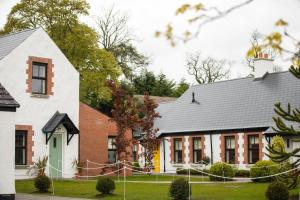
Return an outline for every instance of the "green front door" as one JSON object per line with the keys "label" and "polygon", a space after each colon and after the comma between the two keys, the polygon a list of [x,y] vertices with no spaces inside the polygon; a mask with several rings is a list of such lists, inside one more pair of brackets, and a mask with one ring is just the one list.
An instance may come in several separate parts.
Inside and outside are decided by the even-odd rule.
{"label": "green front door", "polygon": [[50,140],[49,145],[50,145],[49,150],[49,154],[50,172],[50,176],[54,178],[61,178],[62,176],[62,134],[53,134]]}

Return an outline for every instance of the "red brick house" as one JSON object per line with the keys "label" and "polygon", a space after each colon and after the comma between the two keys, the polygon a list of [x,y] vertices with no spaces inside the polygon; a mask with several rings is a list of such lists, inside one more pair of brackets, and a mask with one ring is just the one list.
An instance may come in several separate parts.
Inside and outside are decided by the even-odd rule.
{"label": "red brick house", "polygon": [[[100,164],[109,163],[113,163],[117,162],[118,157],[116,154],[116,148],[113,144],[113,141],[116,136],[117,128],[115,122],[111,121],[111,118],[95,109],[81,102],[80,105],[79,127],[81,135],[80,136],[80,162],[85,163],[85,167],[92,168],[99,168],[102,166],[92,163],[102,163]],[[87,170],[83,170],[82,175],[94,176],[101,173],[102,169],[91,169]],[[132,138],[132,132],[128,130],[127,134],[129,138]],[[132,150],[132,147],[128,147],[128,150],[131,154]],[[127,160],[132,161],[131,157]]]}

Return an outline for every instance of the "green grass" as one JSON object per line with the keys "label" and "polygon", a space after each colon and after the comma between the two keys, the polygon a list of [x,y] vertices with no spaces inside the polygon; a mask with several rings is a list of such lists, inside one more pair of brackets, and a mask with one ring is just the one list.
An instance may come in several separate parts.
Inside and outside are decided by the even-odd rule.
{"label": "green grass", "polygon": [[[192,200],[254,200],[265,200],[264,194],[268,184],[254,183],[234,183],[230,183],[192,184]],[[123,182],[116,182],[116,190],[113,195],[103,197],[95,190],[96,180],[91,180],[87,181],[81,180],[77,180],[61,181],[55,180],[54,183],[55,195],[59,196],[83,198],[111,200],[123,200]],[[126,183],[126,200],[151,200],[155,199],[160,200],[169,200],[168,194],[169,184],[138,183]],[[32,180],[16,181],[16,188],[18,193],[27,193],[36,194]],[[146,179],[152,181],[150,176],[141,176],[139,177],[133,176],[126,179],[137,181]],[[165,180],[173,179],[173,176],[165,176]],[[295,195],[298,190],[294,190],[290,192]]]}

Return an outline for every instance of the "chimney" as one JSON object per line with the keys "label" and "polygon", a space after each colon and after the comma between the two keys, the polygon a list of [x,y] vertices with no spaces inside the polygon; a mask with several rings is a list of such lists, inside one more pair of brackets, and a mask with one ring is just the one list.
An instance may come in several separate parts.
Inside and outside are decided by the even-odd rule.
{"label": "chimney", "polygon": [[266,74],[274,72],[274,68],[273,59],[270,59],[268,54],[263,53],[259,53],[257,58],[254,59],[254,75],[255,79],[263,79]]}

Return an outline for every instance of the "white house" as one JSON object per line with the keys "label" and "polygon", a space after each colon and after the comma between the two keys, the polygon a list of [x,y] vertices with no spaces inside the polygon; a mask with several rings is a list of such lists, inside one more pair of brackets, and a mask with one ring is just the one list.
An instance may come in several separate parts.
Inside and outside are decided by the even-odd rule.
{"label": "white house", "polygon": [[[260,57],[255,60],[255,70],[254,77],[248,77],[200,85],[191,86],[180,98],[173,102],[160,104],[157,110],[161,116],[155,123],[159,130],[158,137],[162,140],[156,157],[159,161],[155,168],[159,168],[159,172],[175,172],[177,168],[192,166],[197,167],[204,156],[210,157],[211,163],[221,162],[226,162],[239,168],[248,169],[258,160],[265,160],[269,158],[264,154],[267,152],[266,147],[275,133],[271,127],[275,126],[272,117],[276,115],[274,111],[274,103],[280,102],[284,107],[289,103],[296,108],[300,108],[300,89],[299,85],[300,81],[289,72],[273,72],[273,60],[268,58],[266,54],[260,54]],[[299,142],[292,140],[292,136],[284,136],[288,150],[295,148],[300,146]]]}
{"label": "white house", "polygon": [[0,167],[0,199],[9,200],[13,200],[15,196],[15,183],[14,168],[15,168],[14,164],[15,142],[15,116],[16,108],[20,106],[14,99],[0,83],[0,131],[1,129],[0,136],[0,150],[1,154]]}
{"label": "white house", "polygon": [[[61,51],[42,28],[30,29],[0,37],[0,81],[20,105],[19,109],[15,116],[15,134],[16,138],[15,157],[16,178],[21,178],[25,175],[28,168],[33,162],[44,156],[49,156],[47,171],[48,176],[61,177],[73,177],[75,170],[71,163],[78,158],[79,134],[78,126],[79,122],[79,74]],[[1,154],[0,163],[4,162]],[[0,121],[4,120],[4,117],[0,116]],[[0,129],[0,136],[4,130]]]}

